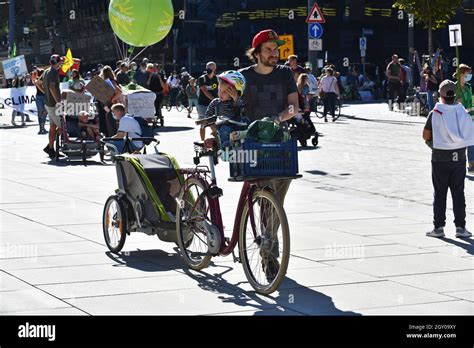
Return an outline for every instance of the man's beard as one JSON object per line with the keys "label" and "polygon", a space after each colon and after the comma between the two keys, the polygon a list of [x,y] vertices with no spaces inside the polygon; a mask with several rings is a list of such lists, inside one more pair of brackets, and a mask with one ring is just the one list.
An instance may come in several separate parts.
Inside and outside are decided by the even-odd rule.
{"label": "man's beard", "polygon": [[268,59],[261,59],[261,64],[266,67],[275,67],[277,65],[278,61],[277,57],[274,61],[275,62],[270,62],[270,58],[266,58]]}

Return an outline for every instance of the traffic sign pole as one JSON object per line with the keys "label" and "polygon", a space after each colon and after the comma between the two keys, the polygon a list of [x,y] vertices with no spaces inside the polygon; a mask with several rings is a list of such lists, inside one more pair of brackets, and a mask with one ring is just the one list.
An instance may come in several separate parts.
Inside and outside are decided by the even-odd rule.
{"label": "traffic sign pole", "polygon": [[[316,76],[320,75],[319,74],[318,59],[318,53],[319,52],[310,50],[309,43],[310,38],[311,40],[311,36],[309,34],[310,27],[311,23],[308,23],[308,60],[311,64],[313,67],[313,74]],[[316,0],[308,0],[308,15],[316,2]]]}

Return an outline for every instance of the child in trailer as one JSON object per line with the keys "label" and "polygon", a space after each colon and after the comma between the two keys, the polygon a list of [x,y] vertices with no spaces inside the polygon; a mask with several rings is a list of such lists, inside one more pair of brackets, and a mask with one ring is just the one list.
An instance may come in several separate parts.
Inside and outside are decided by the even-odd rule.
{"label": "child in trailer", "polygon": [[99,125],[97,117],[90,119],[90,114],[85,111],[81,111],[79,114],[78,126],[80,129],[80,138],[84,140],[93,140],[99,142],[101,137],[100,136]]}

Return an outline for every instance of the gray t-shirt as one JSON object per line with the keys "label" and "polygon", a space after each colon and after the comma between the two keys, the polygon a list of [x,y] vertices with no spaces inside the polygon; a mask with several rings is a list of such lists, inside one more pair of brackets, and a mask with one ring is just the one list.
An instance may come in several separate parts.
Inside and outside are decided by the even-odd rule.
{"label": "gray t-shirt", "polygon": [[245,115],[252,121],[258,120],[267,117],[275,116],[288,107],[288,95],[297,92],[297,87],[291,70],[288,66],[277,65],[271,73],[266,75],[260,74],[255,71],[255,65],[239,70],[246,78],[246,88],[242,97],[245,107]]}
{"label": "gray t-shirt", "polygon": [[43,82],[45,93],[45,102],[46,106],[51,107],[55,107],[56,105],[56,101],[52,95],[50,91],[50,85],[51,83],[55,83],[55,88],[57,96],[58,97],[60,98],[60,91],[59,74],[58,70],[55,69],[51,67],[50,68],[46,70],[43,74],[41,78]]}

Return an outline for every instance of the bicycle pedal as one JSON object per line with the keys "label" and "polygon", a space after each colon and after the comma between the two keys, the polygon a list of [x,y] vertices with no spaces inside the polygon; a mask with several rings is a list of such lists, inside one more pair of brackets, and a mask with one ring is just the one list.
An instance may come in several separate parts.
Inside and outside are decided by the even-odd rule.
{"label": "bicycle pedal", "polygon": [[213,198],[218,198],[222,196],[223,194],[223,192],[221,188],[217,187],[211,187],[208,191],[210,197]]}
{"label": "bicycle pedal", "polygon": [[235,263],[241,263],[240,257],[238,257],[235,255],[235,251],[233,250],[232,249],[233,261]]}

